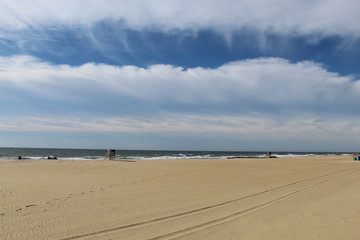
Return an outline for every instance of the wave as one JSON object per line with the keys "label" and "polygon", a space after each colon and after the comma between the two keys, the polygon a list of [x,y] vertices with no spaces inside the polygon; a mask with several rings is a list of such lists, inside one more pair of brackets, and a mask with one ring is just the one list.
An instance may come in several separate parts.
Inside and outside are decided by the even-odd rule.
{"label": "wave", "polygon": [[[262,158],[266,156],[266,152],[247,152],[245,151],[241,152],[197,151],[172,151],[150,150],[116,150],[116,154],[115,159],[124,160],[128,159],[132,160],[136,159],[145,160],[166,160],[189,159],[211,159],[246,158]],[[0,160],[18,159],[19,155],[24,160],[47,160],[49,156],[53,156],[60,160],[103,160],[106,152],[106,150],[100,149],[42,149],[20,148],[0,148]],[[272,155],[279,158],[290,157],[302,157],[328,155],[348,155],[353,153],[345,152],[331,152],[333,153],[325,152],[273,152]]]}

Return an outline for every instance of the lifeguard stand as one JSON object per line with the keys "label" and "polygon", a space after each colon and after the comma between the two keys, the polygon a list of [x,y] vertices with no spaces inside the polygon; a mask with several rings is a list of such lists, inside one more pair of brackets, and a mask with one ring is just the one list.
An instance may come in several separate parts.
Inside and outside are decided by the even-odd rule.
{"label": "lifeguard stand", "polygon": [[105,155],[105,160],[114,160],[115,158],[115,150],[113,149],[108,149]]}
{"label": "lifeguard stand", "polygon": [[268,152],[265,154],[265,158],[277,158],[277,156],[272,155],[272,152]]}

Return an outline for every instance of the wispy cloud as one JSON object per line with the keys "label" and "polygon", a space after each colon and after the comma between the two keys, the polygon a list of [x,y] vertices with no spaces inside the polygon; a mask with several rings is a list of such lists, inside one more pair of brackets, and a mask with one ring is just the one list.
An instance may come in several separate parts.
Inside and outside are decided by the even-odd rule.
{"label": "wispy cloud", "polygon": [[314,116],[299,116],[289,119],[277,118],[262,114],[250,116],[209,116],[196,114],[186,115],[169,114],[165,116],[150,116],[146,118],[126,117],[94,117],[90,118],[69,116],[63,117],[55,117],[50,115],[46,115],[34,117],[9,118],[5,117],[0,117],[0,131],[47,132],[81,132],[94,133],[98,132],[103,133],[148,133],[173,135],[194,134],[210,134],[214,135],[225,134],[232,137],[239,136],[242,138],[257,139],[261,134],[262,139],[294,139],[299,138],[303,139],[308,138],[320,140],[335,137],[347,137],[355,140],[360,132],[359,118],[351,119],[340,119],[337,117],[319,119]]}
{"label": "wispy cloud", "polygon": [[166,30],[177,29],[201,29],[206,28],[229,29],[239,29],[245,27],[284,33],[303,34],[321,33],[326,34],[358,34],[360,28],[357,23],[359,19],[358,14],[359,2],[351,0],[307,1],[264,0],[256,1],[247,0],[235,1],[231,0],[215,1],[207,1],[203,0],[197,1],[184,0],[166,1],[160,0],[148,2],[143,0],[129,1],[107,0],[99,2],[94,1],[74,0],[53,1],[36,0],[29,2],[20,2],[16,0],[9,1],[3,0],[1,4],[0,24],[1,28],[25,28],[38,26],[61,25],[90,25],[102,20],[111,19],[115,21],[121,21],[131,28],[154,28]]}
{"label": "wispy cloud", "polygon": [[[332,71],[338,71],[346,74],[357,71],[354,65],[341,63],[345,61],[358,61],[357,53],[360,30],[358,13],[359,3],[353,0],[305,1],[264,0],[258,1],[245,0],[203,1],[176,0],[172,1],[146,1],[142,0],[130,1],[105,0],[100,2],[79,0],[68,1],[40,0],[25,2],[16,0],[10,1],[2,0],[0,4],[0,41],[2,45],[0,55],[11,55],[18,54],[38,56],[51,62],[73,65],[80,65],[91,61],[121,65],[147,66],[156,63],[168,63],[185,67],[204,66],[217,66],[234,59],[256,58],[262,56],[281,57],[297,61],[303,59],[315,59],[332,65]],[[323,43],[324,38],[327,42]]]}
{"label": "wispy cloud", "polygon": [[[213,149],[244,150],[248,149],[259,150],[268,150],[267,147],[279,150],[293,149],[292,150],[334,151],[355,149],[359,142],[360,126],[358,117],[349,119],[332,116],[320,119],[315,116],[299,116],[288,119],[284,119],[262,114],[251,116],[209,116],[196,114],[186,115],[169,114],[165,116],[150,116],[146,118],[126,117],[93,117],[89,118],[69,116],[57,117],[46,115],[34,117],[0,117],[0,131],[4,134],[21,132],[26,135],[36,134],[46,138],[50,134],[57,136],[53,142],[61,142],[63,147],[69,147],[73,144],[80,144],[74,139],[69,139],[64,142],[67,136],[87,136],[87,141],[94,145],[94,137],[102,139],[107,137],[107,142],[97,142],[96,146],[108,147],[110,143],[118,147],[112,140],[116,135],[116,144],[121,143],[121,147],[135,148],[133,147],[143,148],[147,146],[151,148],[158,148],[160,144],[165,149],[176,149],[185,147],[187,149]],[[49,143],[45,146],[54,146]]]}

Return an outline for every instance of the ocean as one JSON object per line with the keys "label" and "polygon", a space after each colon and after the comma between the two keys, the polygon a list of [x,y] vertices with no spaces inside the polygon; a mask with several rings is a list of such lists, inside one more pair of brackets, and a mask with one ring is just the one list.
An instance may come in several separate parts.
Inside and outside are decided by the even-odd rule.
{"label": "ocean", "polygon": [[[247,157],[254,158],[260,158],[265,156],[266,152],[258,151],[174,151],[152,150],[116,150],[116,159],[142,159],[146,160],[159,159],[201,159],[224,158],[222,159],[231,158],[243,158]],[[0,160],[17,159],[20,155],[22,159],[48,159],[48,157],[67,160],[103,160],[107,149],[68,149],[46,148],[0,148]],[[279,157],[298,157],[305,156],[328,155],[347,155],[353,153],[347,152],[272,152],[272,155]]]}

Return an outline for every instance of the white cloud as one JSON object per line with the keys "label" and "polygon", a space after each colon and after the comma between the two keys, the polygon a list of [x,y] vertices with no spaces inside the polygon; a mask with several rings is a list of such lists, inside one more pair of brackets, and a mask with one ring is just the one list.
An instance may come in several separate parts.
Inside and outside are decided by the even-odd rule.
{"label": "white cloud", "polygon": [[[90,63],[79,66],[59,65],[53,65],[28,56],[17,56],[13,57],[0,57],[0,85],[7,88],[2,94],[2,99],[7,95],[21,99],[23,95],[28,97],[27,101],[37,98],[50,103],[54,101],[63,101],[70,109],[72,104],[81,104],[94,111],[102,104],[110,107],[118,105],[127,100],[126,104],[122,105],[122,112],[125,113],[137,104],[141,104],[145,107],[153,105],[161,107],[164,112],[179,112],[182,106],[186,106],[189,111],[214,111],[228,113],[279,112],[311,112],[315,111],[348,113],[355,111],[354,106],[360,99],[360,93],[359,82],[349,76],[340,76],[336,73],[329,72],[319,64],[307,61],[294,63],[278,58],[264,58],[240,61],[229,63],[214,69],[202,68],[194,68],[186,69],[169,65],[155,65],[144,68],[132,66],[116,66]],[[91,109],[91,103],[99,103]],[[15,90],[19,95],[12,96]]]}
{"label": "white cloud", "polygon": [[297,0],[293,1],[279,0],[260,0],[256,1],[250,0],[200,0],[196,1],[186,0],[175,0],[171,1],[157,0],[153,1],[139,0],[130,1],[112,0],[97,1],[79,0],[65,0],[61,1],[47,0],[22,1],[18,0],[2,0],[0,11],[0,27],[14,29],[35,28],[43,26],[72,25],[90,25],[103,20],[123,21],[128,27],[140,29],[151,27],[164,30],[212,28],[228,31],[248,27],[260,30],[294,34],[309,34],[318,33],[327,35],[340,34],[349,34],[358,35],[360,29],[358,12],[360,8],[360,2],[355,0],[332,0],[324,1],[320,0],[310,1]]}
{"label": "white cloud", "polygon": [[[54,65],[29,56],[14,56],[12,57],[0,57],[0,131],[5,132],[67,133],[76,134],[86,133],[103,134],[115,134],[166,135],[174,141],[182,136],[203,139],[215,138],[231,141],[240,141],[245,144],[247,140],[252,140],[255,147],[261,141],[276,141],[280,144],[290,141],[306,143],[308,140],[327,143],[331,140],[333,146],[337,146],[337,141],[341,141],[343,146],[354,146],[359,143],[360,128],[357,105],[360,99],[360,81],[350,76],[340,76],[336,73],[327,71],[322,65],[307,61],[294,63],[278,58],[264,58],[232,62],[216,68],[195,68],[185,69],[169,65],[155,65],[144,68],[132,66],[116,66],[89,63],[80,66]],[[291,148],[297,144],[287,147]]]}

